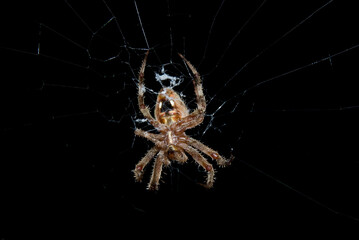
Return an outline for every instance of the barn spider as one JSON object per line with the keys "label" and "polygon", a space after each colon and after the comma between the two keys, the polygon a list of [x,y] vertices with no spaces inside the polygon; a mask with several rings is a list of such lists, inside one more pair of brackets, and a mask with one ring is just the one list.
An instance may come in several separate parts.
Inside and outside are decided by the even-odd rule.
{"label": "barn spider", "polygon": [[134,133],[151,141],[155,144],[138,163],[133,171],[134,175],[136,181],[141,181],[143,176],[143,171],[147,164],[157,155],[155,160],[151,178],[147,189],[152,190],[158,190],[159,182],[161,175],[163,165],[168,166],[172,160],[182,163],[186,162],[188,158],[184,152],[188,153],[207,173],[207,179],[206,184],[201,184],[210,189],[213,185],[215,172],[212,166],[202,155],[198,150],[216,160],[219,166],[224,166],[229,165],[233,157],[229,161],[222,157],[216,152],[199,141],[188,136],[184,133],[188,129],[193,128],[202,123],[205,115],[206,105],[205,97],[203,93],[201,79],[199,74],[193,66],[183,55],[179,54],[194,75],[193,81],[197,104],[197,109],[190,113],[184,102],[176,92],[170,88],[164,88],[158,93],[155,109],[155,118],[153,118],[148,107],[144,104],[144,95],[145,91],[144,80],[144,72],[149,51],[147,51],[142,63],[139,74],[138,97],[139,108],[144,116],[160,133],[156,134],[150,133],[137,128]]}

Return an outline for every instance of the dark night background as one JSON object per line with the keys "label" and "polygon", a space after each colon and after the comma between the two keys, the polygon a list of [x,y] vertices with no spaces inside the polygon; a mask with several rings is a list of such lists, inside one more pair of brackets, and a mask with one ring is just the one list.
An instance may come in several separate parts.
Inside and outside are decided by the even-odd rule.
{"label": "dark night background", "polygon": [[[128,232],[138,235],[156,234],[171,237],[179,235],[221,233],[225,236],[242,236],[245,232],[282,235],[284,230],[291,230],[293,235],[319,233],[345,232],[359,225],[358,190],[359,99],[358,94],[359,38],[356,33],[359,26],[359,16],[354,5],[346,1],[266,1],[252,19],[251,16],[264,1],[172,1],[136,1],[151,52],[146,71],[146,86],[155,91],[161,88],[152,76],[166,63],[173,61],[168,68],[170,75],[184,76],[184,82],[174,90],[184,93],[191,109],[195,108],[193,89],[188,72],[176,53],[183,52],[203,76],[204,89],[208,102],[208,115],[203,124],[187,133],[228,157],[232,151],[236,158],[231,166],[217,171],[215,189],[207,190],[196,184],[204,180],[205,174],[191,159],[183,166],[174,163],[164,172],[159,192],[146,191],[151,165],[147,169],[143,183],[135,183],[131,171],[153,143],[134,137],[134,127],[151,130],[148,124],[134,121],[142,118],[137,106],[135,79],[147,45],[139,23],[134,1],[107,1],[116,21],[104,25],[112,16],[100,0],[79,2],[51,1],[12,2],[2,5],[0,12],[1,102],[1,153],[0,170],[2,239],[15,239],[20,235],[44,237],[65,236],[72,229],[81,234],[113,239],[122,237]],[[149,93],[145,102],[152,107],[155,103],[155,95]],[[101,31],[92,35],[84,23],[93,31],[103,27]],[[109,57],[119,54],[113,61],[100,61]],[[252,88],[267,79],[271,81]],[[313,13],[311,18],[296,26]],[[248,63],[239,74],[235,73]],[[240,31],[238,38],[230,41]]]}

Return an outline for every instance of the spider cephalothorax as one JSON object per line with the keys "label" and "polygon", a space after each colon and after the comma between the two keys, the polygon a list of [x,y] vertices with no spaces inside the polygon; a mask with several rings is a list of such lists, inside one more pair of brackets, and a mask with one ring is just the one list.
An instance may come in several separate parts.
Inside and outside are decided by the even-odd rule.
{"label": "spider cephalothorax", "polygon": [[218,166],[224,166],[229,165],[232,159],[228,160],[222,157],[216,152],[199,141],[192,138],[186,135],[185,131],[198,125],[203,121],[205,115],[206,105],[205,97],[203,93],[201,78],[197,71],[189,61],[180,54],[179,55],[185,62],[193,74],[193,81],[197,102],[197,109],[190,113],[184,102],[178,94],[172,88],[162,88],[158,95],[155,108],[155,118],[153,118],[148,108],[144,103],[144,94],[145,90],[144,81],[144,74],[148,53],[148,50],[141,66],[139,75],[138,98],[139,107],[144,117],[161,133],[157,134],[146,132],[140,129],[135,129],[135,134],[145,138],[155,143],[154,147],[150,149],[133,170],[136,181],[141,181],[143,176],[143,171],[147,164],[156,156],[152,174],[148,187],[151,190],[157,190],[159,185],[163,165],[167,166],[170,164],[170,160],[182,163],[186,162],[188,158],[186,153],[190,155],[195,161],[207,171],[207,180],[204,186],[208,188],[212,188],[214,181],[214,170],[212,166],[202,155],[200,151],[217,161]]}

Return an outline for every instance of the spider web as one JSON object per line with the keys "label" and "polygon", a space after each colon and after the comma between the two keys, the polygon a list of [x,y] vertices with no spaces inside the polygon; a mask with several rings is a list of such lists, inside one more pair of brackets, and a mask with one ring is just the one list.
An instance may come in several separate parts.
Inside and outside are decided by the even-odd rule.
{"label": "spider web", "polygon": [[[346,227],[358,224],[357,196],[359,163],[357,159],[358,113],[359,100],[356,88],[359,40],[355,33],[359,20],[353,6],[337,1],[245,1],[236,4],[232,1],[193,2],[185,1],[108,1],[97,0],[84,3],[74,1],[30,2],[20,7],[16,4],[3,7],[0,50],[3,65],[1,130],[4,150],[1,165],[1,188],[5,202],[4,215],[9,236],[11,227],[21,219],[24,226],[31,221],[29,216],[40,214],[43,219],[55,219],[61,215],[72,223],[85,220],[98,226],[103,218],[110,233],[115,232],[120,221],[126,219],[128,226],[139,226],[155,219],[170,219],[175,222],[177,218],[188,217],[191,224],[207,218],[236,220],[219,223],[220,227],[252,226],[297,224],[307,229],[321,222],[321,226]],[[137,74],[147,48],[150,53],[145,73],[146,103],[153,111],[157,94],[163,86],[171,87],[181,95],[191,110],[196,106],[190,71],[176,54],[182,52],[201,74],[208,107],[204,123],[187,133],[228,157],[232,152],[236,159],[231,167],[217,170],[215,188],[209,192],[197,184],[204,181],[205,174],[191,159],[184,165],[173,163],[163,174],[159,193],[150,193],[145,190],[151,167],[147,168],[143,184],[134,183],[131,171],[147,150],[152,147],[152,143],[135,137],[133,132],[135,128],[154,131],[140,113],[137,104]]]}

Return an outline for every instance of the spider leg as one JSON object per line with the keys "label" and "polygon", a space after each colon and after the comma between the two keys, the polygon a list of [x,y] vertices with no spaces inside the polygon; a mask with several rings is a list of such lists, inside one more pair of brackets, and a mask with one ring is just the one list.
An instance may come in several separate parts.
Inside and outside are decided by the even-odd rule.
{"label": "spider leg", "polygon": [[200,75],[192,64],[181,54],[179,54],[179,55],[187,65],[190,69],[194,76],[193,81],[197,104],[197,109],[193,111],[193,112],[183,119],[182,118],[182,122],[187,122],[186,126],[182,127],[186,129],[192,128],[202,123],[205,115],[206,107],[206,102],[202,86],[202,80],[200,76]]}
{"label": "spider leg", "polygon": [[188,129],[193,128],[200,124],[203,120],[204,118],[204,114],[197,114],[199,110],[195,110],[195,111],[186,117],[185,117],[180,121],[176,123],[176,127],[175,128],[176,133],[182,133]]}
{"label": "spider leg", "polygon": [[181,54],[179,54],[179,55],[191,70],[194,76],[193,82],[196,96],[197,102],[197,108],[199,113],[204,113],[206,109],[206,102],[205,97],[203,93],[202,82],[200,75],[197,71],[195,67]]}
{"label": "spider leg", "polygon": [[133,170],[134,176],[136,181],[141,182],[143,177],[143,170],[150,161],[153,157],[154,158],[158,151],[159,151],[157,147],[154,147],[150,149],[146,154],[136,165],[135,169]]}
{"label": "spider leg", "polygon": [[139,76],[138,81],[139,79],[138,88],[138,102],[140,110],[145,118],[156,128],[160,128],[160,123],[154,119],[150,112],[149,108],[145,105],[144,100],[145,87],[144,82],[144,75],[147,59],[149,52],[150,51],[147,51],[144,58],[139,72]]}
{"label": "spider leg", "polygon": [[157,134],[149,133],[140,129],[136,129],[135,131],[135,135],[145,138],[155,143],[155,145],[159,147],[163,147],[163,140],[159,134]]}
{"label": "spider leg", "polygon": [[232,161],[234,158],[232,155],[229,160],[226,159],[221,156],[220,156],[218,152],[210,148],[204,144],[197,140],[190,137],[187,137],[186,141],[185,142],[190,145],[194,147],[200,151],[204,153],[213,159],[216,160],[218,165],[223,167],[226,166],[230,165]]}
{"label": "spider leg", "polygon": [[195,149],[190,146],[186,144],[181,144],[181,146],[187,153],[191,155],[194,160],[202,167],[207,171],[207,179],[206,184],[200,184],[207,188],[212,188],[214,183],[214,176],[215,172],[212,165]]}
{"label": "spider leg", "polygon": [[150,181],[147,188],[149,190],[158,190],[160,177],[161,177],[162,168],[164,163],[168,161],[168,160],[165,156],[163,151],[160,151],[155,161],[151,177]]}

